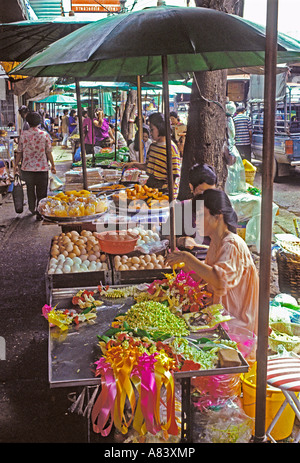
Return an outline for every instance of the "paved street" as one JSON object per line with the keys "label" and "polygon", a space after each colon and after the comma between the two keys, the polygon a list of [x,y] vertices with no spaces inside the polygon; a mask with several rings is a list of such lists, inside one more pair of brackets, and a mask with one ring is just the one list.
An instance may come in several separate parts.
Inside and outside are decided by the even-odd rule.
{"label": "paved street", "polygon": [[[289,176],[281,177],[279,183],[274,183],[273,192],[273,200],[280,208],[279,215],[276,216],[274,229],[273,230],[274,233],[285,233],[283,232],[295,233],[295,230],[293,222],[294,217],[297,217],[300,221],[300,168],[296,168],[294,172]],[[261,175],[259,169],[256,175],[254,185],[261,188]]]}
{"label": "paved street", "polygon": [[[71,403],[66,396],[75,389],[50,389],[48,382],[48,343],[47,323],[41,314],[41,309],[45,302],[45,272],[52,237],[60,231],[60,227],[53,225],[44,225],[28,214],[26,206],[22,215],[16,216],[12,200],[6,197],[0,210],[1,296],[0,323],[1,330],[0,335],[6,340],[6,360],[0,361],[0,442],[17,443],[15,442],[33,443],[87,442],[87,426],[84,418],[67,412]],[[298,190],[298,178],[275,186],[274,199],[278,197],[283,205],[276,219],[276,226],[285,231],[294,231],[290,227],[294,213],[300,216],[300,210],[295,208],[300,202],[295,199],[300,194]],[[58,175],[62,176],[64,171],[68,170],[71,164],[70,151],[63,152],[59,147],[54,150]],[[92,434],[92,440],[102,442],[99,438]],[[255,182],[259,183],[259,173]]]}

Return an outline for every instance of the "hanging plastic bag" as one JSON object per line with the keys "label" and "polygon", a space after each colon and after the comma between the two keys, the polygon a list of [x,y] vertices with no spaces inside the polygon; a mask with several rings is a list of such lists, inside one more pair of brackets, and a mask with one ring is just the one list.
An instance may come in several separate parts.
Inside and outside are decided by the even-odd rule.
{"label": "hanging plastic bag", "polygon": [[239,407],[234,401],[228,400],[228,402],[220,407],[208,411],[206,424],[204,434],[200,442],[207,443],[248,443],[251,441],[253,424],[253,419],[246,415],[242,408]]}
{"label": "hanging plastic bag", "polygon": [[24,194],[20,176],[17,173],[14,178],[13,189],[12,193],[14,202],[15,212],[19,214],[23,212]]}
{"label": "hanging plastic bag", "polygon": [[78,147],[74,155],[74,162],[77,162],[81,160],[81,147]]}
{"label": "hanging plastic bag", "polygon": [[53,174],[50,174],[50,183],[49,187],[51,191],[60,190],[61,190],[64,184],[63,181],[60,180],[59,177]]}
{"label": "hanging plastic bag", "polygon": [[246,192],[247,188],[246,187],[245,171],[242,159],[235,145],[235,127],[234,123],[233,118],[236,108],[235,103],[229,100],[226,104],[226,115],[227,137],[227,143],[229,154],[232,160],[227,166],[228,170],[228,175],[227,180],[225,186],[225,192],[229,195],[237,194]]}

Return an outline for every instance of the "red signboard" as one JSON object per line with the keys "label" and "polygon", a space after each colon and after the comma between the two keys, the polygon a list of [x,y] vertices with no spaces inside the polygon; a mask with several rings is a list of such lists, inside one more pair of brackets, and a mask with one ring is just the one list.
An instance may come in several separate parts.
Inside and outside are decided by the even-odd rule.
{"label": "red signboard", "polygon": [[95,12],[98,13],[111,11],[109,12],[116,12],[120,11],[120,0],[98,0],[100,1],[92,0],[72,0],[72,11],[80,13],[91,13]]}

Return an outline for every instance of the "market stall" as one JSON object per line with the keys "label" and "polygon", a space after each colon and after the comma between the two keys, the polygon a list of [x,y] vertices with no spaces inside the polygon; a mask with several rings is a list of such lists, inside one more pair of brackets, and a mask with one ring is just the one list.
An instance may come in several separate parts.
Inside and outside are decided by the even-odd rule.
{"label": "market stall", "polygon": [[[96,32],[100,34],[99,43],[95,38],[93,30],[87,26],[82,35],[79,33],[67,38],[65,45],[74,47],[74,38],[79,39],[78,52],[81,44],[86,50],[86,42],[81,37],[88,39],[92,36],[97,48],[93,56],[95,61],[89,62],[89,57],[83,57],[75,62],[67,63],[62,59],[63,65],[57,65],[60,50],[53,46],[48,48],[43,55],[41,61],[36,56],[23,67],[16,68],[18,72],[36,75],[75,75],[82,77],[83,68],[86,75],[104,78],[115,76],[116,80],[120,79],[122,72],[126,68],[129,74],[148,76],[147,71],[153,76],[163,70],[165,90],[168,73],[182,74],[188,71],[209,70],[234,67],[248,63],[266,66],[266,75],[272,77],[276,61],[287,62],[299,55],[299,47],[294,40],[293,44],[281,36],[279,44],[277,42],[277,22],[277,3],[268,2],[267,27],[266,40],[262,29],[246,21],[206,9],[196,8],[181,9],[180,13],[190,15],[188,28],[175,27],[177,19],[183,25],[184,20],[178,18],[173,8],[163,10],[159,8],[140,13],[145,16],[145,21],[140,21],[142,30],[132,26],[131,20],[136,21],[135,14],[123,15],[116,18],[109,18],[101,22],[103,29],[99,27]],[[269,292],[265,290],[269,285],[268,277],[270,272],[270,257],[267,250],[261,261],[261,279],[259,333],[259,343],[258,354],[262,360],[258,377],[259,399],[256,404],[262,418],[258,420],[257,439],[264,439],[264,422],[266,371],[266,337],[269,297]],[[265,126],[264,149],[266,157],[263,181],[262,216],[262,248],[269,250],[270,244],[271,224],[269,208],[272,201],[272,182],[270,178],[272,170],[273,134],[274,107],[272,105],[274,98],[272,92],[275,87],[271,79],[266,79],[266,101],[270,104]],[[130,34],[127,35],[134,41],[131,48],[126,41],[126,51],[130,50],[132,55],[128,56],[123,52],[120,40],[116,40],[116,51],[112,60],[106,59],[106,45],[112,51],[113,43],[108,31],[118,32],[121,28],[115,27],[111,29],[111,21],[121,22],[123,18],[128,19]],[[138,38],[144,37],[144,25],[148,31],[147,16],[152,24],[157,26],[155,33],[158,38],[163,33],[162,39],[157,41],[159,49],[152,52],[150,57],[145,56],[145,49],[148,49],[148,41],[143,45]],[[199,30],[199,23],[202,19],[207,36],[207,45],[204,44],[202,34],[198,45],[194,30]],[[219,34],[220,30],[224,31],[224,21],[229,23],[231,44],[223,41],[224,34]],[[164,41],[165,33],[169,38],[168,43],[172,46],[161,57],[161,45]],[[164,94],[167,121],[168,119],[168,94],[167,89]],[[170,32],[159,21],[167,21],[170,16]],[[186,41],[186,30],[194,36]],[[167,60],[167,55],[177,55],[174,59]],[[104,50],[104,60],[101,59],[101,46]],[[172,191],[172,180],[170,180],[170,191]],[[152,14],[157,16],[153,22]],[[133,31],[139,35],[137,40]],[[206,13],[212,18],[205,18]],[[215,48],[211,51],[212,42]],[[178,56],[179,47],[182,52]],[[222,20],[222,26],[217,22]],[[121,80],[126,80],[123,74]],[[241,42],[245,38],[245,45]],[[189,43],[193,43],[192,49]],[[179,34],[183,30],[183,35]]]}
{"label": "market stall", "polygon": [[[154,355],[156,348],[174,351],[168,361],[172,367],[164,373],[165,378],[160,388],[163,397],[165,388],[172,391],[172,400],[166,408],[161,410],[162,417],[156,416],[156,424],[130,427],[120,424],[120,417],[113,421],[114,427],[122,432],[128,428],[129,436],[133,431],[138,439],[149,433],[154,436],[165,430],[169,438],[191,443],[192,423],[191,384],[193,377],[203,376],[219,378],[224,376],[239,375],[248,370],[248,364],[244,357],[244,352],[220,325],[231,319],[222,307],[211,305],[211,294],[207,292],[205,286],[200,286],[182,269],[171,269],[164,260],[169,248],[169,241],[160,237],[161,222],[168,219],[168,208],[164,205],[168,198],[162,192],[136,184],[132,187],[115,191],[110,200],[102,195],[98,197],[87,191],[62,192],[41,202],[40,211],[45,218],[59,224],[69,225],[70,230],[53,237],[46,274],[46,280],[48,299],[43,312],[49,323],[49,381],[51,387],[84,387],[71,409],[78,412],[78,402],[82,407],[86,400],[88,422],[93,425],[94,432],[112,437],[106,428],[102,429],[99,423],[103,419],[99,405],[103,398],[103,390],[106,380],[94,366],[96,361],[103,362],[107,347],[102,351],[97,342],[99,335],[108,343],[111,330],[118,336],[119,331],[135,338],[142,346],[147,336],[152,349],[147,355]],[[157,324],[157,338],[146,321],[152,310],[157,314],[150,324]],[[135,416],[144,421],[144,412],[136,403]],[[173,424],[170,428],[163,420],[166,412]],[[131,319],[123,322],[117,318],[125,314]],[[134,391],[138,386],[134,379],[130,386]],[[139,199],[148,195],[148,203]],[[88,230],[90,224],[94,225],[95,230]],[[103,210],[97,218],[97,209]],[[134,320],[143,323],[134,326]],[[83,215],[92,210],[95,214]],[[132,319],[129,314],[136,311]],[[71,216],[76,210],[79,215]],[[114,345],[114,336],[110,339]],[[118,329],[116,323],[122,324]]]}

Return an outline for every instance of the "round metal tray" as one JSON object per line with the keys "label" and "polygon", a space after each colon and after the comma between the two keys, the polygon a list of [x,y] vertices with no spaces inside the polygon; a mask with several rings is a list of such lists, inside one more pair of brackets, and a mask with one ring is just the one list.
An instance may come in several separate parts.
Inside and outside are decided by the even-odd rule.
{"label": "round metal tray", "polygon": [[108,209],[107,210],[101,213],[86,216],[74,217],[64,217],[48,216],[41,214],[44,219],[52,222],[65,223],[72,223],[89,222],[97,219],[107,213]]}
{"label": "round metal tray", "polygon": [[124,214],[157,214],[161,212],[165,212],[169,210],[169,207],[156,208],[140,209],[133,209],[123,208],[116,205],[115,206],[117,211]]}

